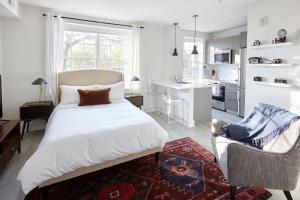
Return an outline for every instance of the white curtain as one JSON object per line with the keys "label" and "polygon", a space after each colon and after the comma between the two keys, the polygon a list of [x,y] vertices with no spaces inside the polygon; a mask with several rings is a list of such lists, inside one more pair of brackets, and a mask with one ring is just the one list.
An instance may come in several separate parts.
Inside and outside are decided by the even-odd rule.
{"label": "white curtain", "polygon": [[57,95],[57,72],[61,71],[63,68],[63,56],[64,58],[63,51],[64,29],[64,23],[62,18],[59,14],[56,18],[53,13],[47,13],[46,20],[46,53],[45,76],[48,83],[47,85],[46,92],[46,98],[52,100],[56,105],[57,101],[56,97]]}
{"label": "white curtain", "polygon": [[[132,25],[132,65],[131,76],[137,76],[139,79],[140,77],[140,29],[141,29],[139,25]],[[140,90],[140,85],[139,86],[138,84],[137,89]],[[133,89],[132,87],[131,89]]]}

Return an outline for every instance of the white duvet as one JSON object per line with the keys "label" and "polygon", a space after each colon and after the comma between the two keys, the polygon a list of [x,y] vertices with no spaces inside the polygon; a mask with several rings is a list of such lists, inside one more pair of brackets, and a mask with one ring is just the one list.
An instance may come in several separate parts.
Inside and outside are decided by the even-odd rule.
{"label": "white duvet", "polygon": [[57,106],[50,118],[46,129],[44,137],[35,153],[29,158],[20,172],[17,178],[20,182],[25,195],[33,189],[51,178],[57,177],[80,168],[90,166],[107,161],[112,160],[157,147],[163,147],[167,140],[168,135],[164,129],[148,115],[129,103],[127,100],[121,100],[108,105],[86,106],[80,107],[76,105],[61,105]]}

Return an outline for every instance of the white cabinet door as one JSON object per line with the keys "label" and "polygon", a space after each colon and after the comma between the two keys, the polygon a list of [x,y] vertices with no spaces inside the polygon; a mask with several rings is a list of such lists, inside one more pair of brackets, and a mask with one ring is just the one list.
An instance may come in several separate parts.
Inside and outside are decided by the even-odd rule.
{"label": "white cabinet door", "polygon": [[237,84],[227,83],[225,85],[225,107],[226,111],[231,113],[238,114],[239,101],[238,94],[238,89],[239,89]]}

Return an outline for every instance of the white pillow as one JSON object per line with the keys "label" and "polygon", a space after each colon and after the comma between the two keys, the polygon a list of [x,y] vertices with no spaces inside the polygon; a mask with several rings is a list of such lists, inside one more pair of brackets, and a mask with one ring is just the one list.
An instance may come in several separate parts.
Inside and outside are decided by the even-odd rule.
{"label": "white pillow", "polygon": [[124,98],[124,82],[119,82],[119,83],[107,85],[97,85],[99,90],[100,89],[111,88],[110,93],[110,100],[123,100]]}
{"label": "white pillow", "polygon": [[61,98],[60,103],[63,104],[79,104],[80,100],[79,93],[78,94],[78,89],[87,90],[96,90],[98,89],[97,85],[79,86],[74,86],[62,85],[60,86],[61,92]]}

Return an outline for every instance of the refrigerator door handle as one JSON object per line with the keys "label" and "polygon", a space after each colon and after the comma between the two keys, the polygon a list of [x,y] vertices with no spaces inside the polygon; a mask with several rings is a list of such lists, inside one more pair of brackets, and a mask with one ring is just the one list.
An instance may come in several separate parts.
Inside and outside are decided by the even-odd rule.
{"label": "refrigerator door handle", "polygon": [[[239,87],[241,87],[241,69],[239,66],[238,71],[238,83]],[[240,89],[241,88],[239,88],[239,89]]]}
{"label": "refrigerator door handle", "polygon": [[237,101],[240,101],[240,86],[237,90]]}
{"label": "refrigerator door handle", "polygon": [[238,110],[238,114],[240,114],[240,106],[241,108],[240,101],[240,85],[237,90],[237,98]]}

